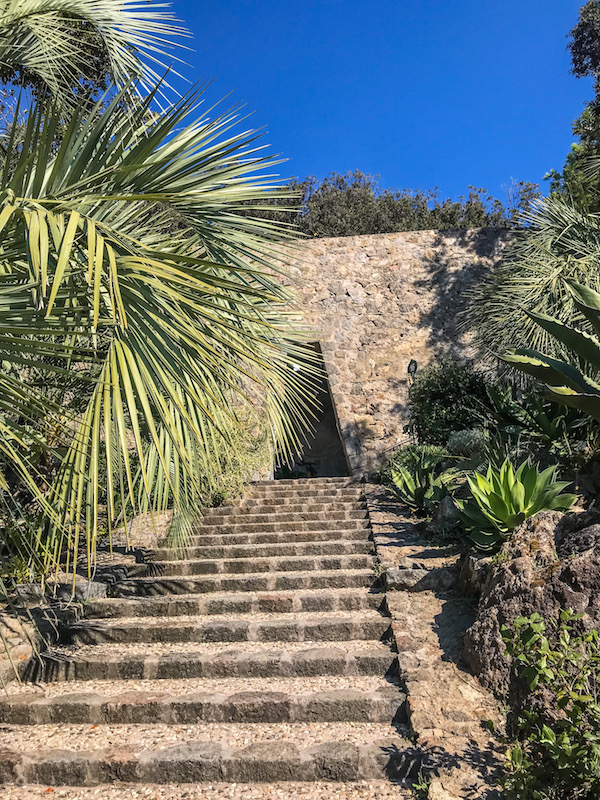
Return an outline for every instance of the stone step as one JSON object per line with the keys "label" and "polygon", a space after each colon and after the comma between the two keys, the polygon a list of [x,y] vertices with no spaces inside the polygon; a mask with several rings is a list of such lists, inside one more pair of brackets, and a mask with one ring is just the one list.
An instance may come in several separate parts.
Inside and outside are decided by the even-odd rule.
{"label": "stone step", "polygon": [[287,500],[292,503],[298,503],[307,499],[311,502],[333,502],[337,500],[364,500],[364,491],[362,487],[333,488],[319,488],[313,489],[284,486],[279,488],[248,491],[240,501],[259,501],[269,505],[274,505]]}
{"label": "stone step", "polygon": [[396,685],[370,677],[246,678],[219,680],[207,679],[188,679],[153,681],[136,681],[134,691],[131,681],[82,681],[77,684],[78,692],[73,692],[71,682],[42,684],[43,690],[30,684],[21,684],[18,691],[0,696],[0,724],[31,725],[63,722],[71,724],[186,724],[203,721],[228,723],[361,722],[406,723],[406,696]]}
{"label": "stone step", "polygon": [[[139,724],[90,726],[85,724],[51,723],[42,725],[37,729],[48,747],[55,748],[59,746],[74,751],[96,750],[108,746],[119,748],[134,745],[138,750],[157,749],[192,742],[218,742],[227,747],[240,748],[251,743],[290,740],[302,748],[331,741],[344,741],[358,745],[376,742],[391,735],[403,737],[409,733],[409,728],[402,724],[390,726],[369,722],[356,722],[349,724],[344,722],[276,723],[224,723],[198,722],[175,726],[156,721],[150,725]],[[32,741],[30,727],[20,725],[1,725],[0,730],[0,752],[11,750],[29,751],[38,746],[40,742]]]}
{"label": "stone step", "polygon": [[307,572],[331,570],[349,570],[367,568],[373,565],[373,554],[362,554],[314,557],[308,556],[284,556],[226,559],[199,559],[135,564],[128,567],[127,572],[128,577],[161,576],[230,575],[289,572]]}
{"label": "stone step", "polygon": [[124,597],[175,594],[195,594],[211,592],[265,592],[305,589],[368,587],[375,589],[381,588],[381,579],[377,577],[372,569],[360,570],[330,570],[321,572],[297,573],[288,572],[280,573],[264,573],[249,575],[215,575],[192,578],[131,578],[120,581],[109,589],[112,597]]}
{"label": "stone step", "polygon": [[329,500],[325,498],[321,500],[317,498],[308,504],[292,497],[258,498],[246,497],[234,503],[207,509],[206,514],[213,514],[221,516],[226,516],[232,513],[268,513],[269,509],[274,514],[280,512],[291,513],[308,510],[316,512],[327,512],[333,510],[356,510],[364,507],[364,501],[353,496],[348,498],[336,497]]}
{"label": "stone step", "polygon": [[321,511],[314,511],[310,505],[299,511],[289,511],[285,509],[280,509],[276,511],[256,511],[252,513],[233,511],[228,515],[207,513],[196,527],[197,530],[212,525],[256,524],[271,523],[276,524],[290,522],[331,521],[340,522],[339,527],[344,527],[345,520],[368,519],[368,510],[359,508],[339,509],[332,509],[325,512]]}
{"label": "stone step", "polygon": [[[202,798],[208,800],[213,797],[243,798],[258,797],[254,784],[258,784],[261,799],[291,797],[285,786],[302,780],[304,789],[299,796],[320,800],[339,795],[332,782],[373,781],[394,780],[393,793],[385,792],[385,783],[372,793],[373,784],[359,785],[355,796],[344,789],[344,798],[368,800],[391,798],[402,800],[410,796],[401,791],[398,784],[416,776],[421,763],[416,748],[406,739],[390,734],[376,742],[361,744],[333,741],[302,748],[290,741],[271,741],[252,744],[242,748],[230,748],[219,742],[190,742],[160,749],[140,750],[131,746],[93,750],[56,750],[44,747],[26,751],[3,750],[3,768],[0,774],[2,783],[42,784],[41,791],[47,786],[94,786],[112,784],[110,798],[136,798],[144,784],[182,786],[181,791],[168,797]],[[150,793],[144,792],[144,797],[164,797],[162,791],[150,788]],[[232,788],[215,793],[217,783],[227,782]],[[73,796],[60,792],[60,797],[84,798],[79,787]],[[281,782],[273,793],[269,790],[275,781]],[[320,791],[318,781],[326,781],[325,789]],[[121,788],[125,788],[124,794],[113,794]]]}
{"label": "stone step", "polygon": [[256,677],[300,677],[322,675],[367,675],[395,677],[397,673],[397,657],[388,644],[361,640],[344,641],[342,646],[320,646],[304,643],[286,643],[285,647],[273,642],[254,643],[251,649],[219,643],[199,644],[192,643],[113,645],[95,645],[76,648],[56,647],[40,654],[40,658],[31,660],[23,676],[24,680],[35,682],[113,680],[158,680],[183,678]]}
{"label": "stone step", "polygon": [[191,559],[204,558],[208,559],[269,557],[278,556],[311,556],[374,553],[374,543],[363,538],[362,540],[333,540],[326,542],[290,542],[267,544],[204,546],[190,547],[185,549],[163,548],[156,548],[152,551],[155,561],[169,561],[184,558]]}
{"label": "stone step", "polygon": [[255,482],[247,485],[246,489],[246,493],[250,495],[264,491],[275,490],[291,490],[295,491],[308,490],[312,491],[325,490],[337,491],[340,490],[349,490],[364,491],[364,484],[352,479],[347,479],[339,481],[326,480],[322,479],[293,479],[291,480],[282,480]]}
{"label": "stone step", "polygon": [[320,502],[331,503],[339,499],[346,500],[352,500],[357,503],[364,501],[364,492],[360,489],[312,489],[296,489],[289,487],[281,487],[277,489],[269,489],[262,491],[254,491],[245,495],[244,499],[253,500],[259,500],[265,503],[269,503],[271,507],[276,507],[280,501],[285,500],[292,504]]}
{"label": "stone step", "polygon": [[[250,523],[246,522],[234,523],[223,521],[218,524],[200,524],[195,529],[196,535],[223,534],[250,533],[284,532],[311,531],[325,531],[340,530],[344,531],[369,529],[368,517],[356,519],[330,520],[325,519],[304,521],[268,522]],[[195,543],[193,535],[190,542]]]}
{"label": "stone step", "polygon": [[142,626],[138,617],[105,620],[83,620],[61,629],[61,641],[65,644],[91,645],[100,643],[179,642],[206,642],[273,641],[312,642],[358,640],[377,640],[390,634],[390,618],[376,611],[367,610],[349,614],[340,612],[333,617],[330,612],[290,613],[282,615],[270,614],[253,614],[235,617],[218,615],[181,617],[155,617],[147,619]]}
{"label": "stone step", "polygon": [[174,595],[128,598],[102,598],[87,601],[84,607],[87,619],[129,617],[154,617],[270,612],[285,613],[323,611],[334,612],[357,611],[363,609],[387,610],[385,593],[364,588],[329,590],[325,589],[271,592],[211,593],[196,595]]}
{"label": "stone step", "polygon": [[[371,794],[352,795],[347,788],[351,781],[381,782],[400,800],[407,800],[397,785],[418,773],[421,763],[417,750],[402,734],[409,734],[406,695],[400,685],[399,667],[385,594],[375,570],[375,555],[363,486],[351,478],[263,481],[249,487],[247,496],[230,505],[208,510],[195,526],[189,548],[158,547],[149,556],[154,560],[133,564],[134,558],[123,558],[122,577],[109,586],[110,597],[85,602],[85,619],[60,627],[61,644],[51,647],[28,665],[23,682],[11,684],[0,698],[0,783],[35,784],[51,787],[78,787],[78,800],[88,786],[100,797],[129,786],[129,796],[193,797],[187,790],[173,794],[174,787],[188,784],[204,798],[245,800],[258,795],[268,800],[272,786],[281,786],[273,800],[293,795],[285,788],[304,780],[302,797],[320,800],[319,782],[330,782],[321,798],[371,799]],[[239,785],[250,785],[250,795],[239,794]],[[216,783],[227,788],[213,792]]]}
{"label": "stone step", "polygon": [[346,486],[360,487],[361,485],[356,479],[349,476],[343,477],[330,477],[304,478],[299,478],[255,481],[249,484],[249,491],[253,491],[258,488],[267,487],[267,488],[284,486],[309,487],[315,487],[319,488],[323,486],[348,487]]}
{"label": "stone step", "polygon": [[[55,796],[65,800],[114,800],[131,800],[135,798],[149,798],[153,800],[239,800],[251,800],[258,797],[262,800],[280,800],[284,797],[291,800],[330,800],[334,797],[346,800],[414,800],[415,795],[410,786],[412,781],[389,782],[385,777],[336,783],[326,780],[310,782],[302,781],[247,783],[236,782],[228,783],[221,781],[182,783],[169,782],[167,786],[139,781],[135,783],[118,781],[109,785],[94,784],[87,787],[63,785]],[[3,800],[38,800],[46,795],[48,784],[5,784],[3,791]],[[385,768],[381,774],[386,774]]]}
{"label": "stone step", "polygon": [[353,530],[305,531],[292,531],[259,533],[221,534],[196,535],[191,537],[190,544],[198,547],[203,546],[238,545],[242,544],[247,545],[282,543],[313,542],[321,542],[342,540],[349,541],[370,541],[371,531],[367,527]]}

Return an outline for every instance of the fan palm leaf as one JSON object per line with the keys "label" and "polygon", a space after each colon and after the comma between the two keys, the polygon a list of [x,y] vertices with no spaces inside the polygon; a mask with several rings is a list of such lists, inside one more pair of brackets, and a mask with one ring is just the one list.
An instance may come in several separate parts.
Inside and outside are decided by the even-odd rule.
{"label": "fan palm leaf", "polygon": [[[189,513],[202,496],[202,481],[216,480],[215,446],[225,446],[240,423],[240,408],[260,408],[269,421],[274,440],[284,453],[301,446],[302,430],[309,426],[316,393],[314,370],[285,278],[285,242],[291,237],[287,226],[247,215],[249,201],[259,209],[279,184],[264,174],[279,162],[263,154],[254,131],[237,131],[235,111],[209,118],[199,114],[202,92],[198,89],[161,114],[151,112],[152,95],[123,116],[121,92],[103,110],[76,111],[55,155],[49,155],[59,115],[37,105],[30,113],[22,148],[8,155],[0,183],[0,306],[11,311],[0,323],[0,397],[12,385],[25,393],[26,404],[44,414],[58,413],[42,389],[49,378],[78,376],[78,402],[62,410],[62,434],[52,452],[57,465],[50,486],[40,485],[22,444],[19,449],[27,482],[38,486],[37,499],[43,498],[43,541],[54,565],[67,552],[76,558],[84,540],[92,557],[100,526],[99,506],[106,502],[109,523],[146,507]],[[0,422],[18,435],[21,415],[0,406]],[[16,457],[4,452],[4,460],[16,465]]]}
{"label": "fan palm leaf", "polygon": [[154,88],[168,67],[175,59],[170,51],[172,38],[186,33],[178,24],[166,4],[154,3],[149,7],[136,0],[0,0],[0,77],[42,87],[58,100],[73,102],[83,79],[101,83],[107,77],[120,89],[138,80],[140,89],[148,91]]}

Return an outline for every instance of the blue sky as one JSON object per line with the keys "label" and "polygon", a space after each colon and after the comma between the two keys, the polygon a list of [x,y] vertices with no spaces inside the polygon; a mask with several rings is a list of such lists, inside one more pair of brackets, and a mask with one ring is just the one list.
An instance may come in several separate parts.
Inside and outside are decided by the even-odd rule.
{"label": "blue sky", "polygon": [[174,0],[173,8],[195,36],[185,73],[194,80],[216,78],[208,94],[214,100],[234,90],[234,97],[253,111],[252,126],[266,128],[266,142],[290,160],[280,168],[284,176],[326,175],[330,171],[360,170],[379,175],[382,186],[394,188],[439,188],[443,196],[458,196],[470,184],[485,187],[504,200],[503,188],[511,179],[540,181],[550,168],[560,169],[573,138],[570,124],[593,94],[591,81],[570,76],[566,37],[584,0],[504,0],[503,4],[470,0],[404,0],[369,2],[362,0],[305,0],[301,2],[229,0],[214,3]]}

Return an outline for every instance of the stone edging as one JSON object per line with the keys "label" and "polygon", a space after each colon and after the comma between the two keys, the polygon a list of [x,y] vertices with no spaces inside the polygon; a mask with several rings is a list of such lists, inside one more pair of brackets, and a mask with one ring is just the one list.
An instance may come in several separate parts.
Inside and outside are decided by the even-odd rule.
{"label": "stone edging", "polygon": [[31,661],[37,658],[37,654],[47,643],[57,639],[57,632],[60,626],[77,618],[80,614],[80,606],[74,605],[69,608],[40,604],[36,605],[22,606],[18,609],[21,613],[19,619],[7,605],[0,612],[0,687],[1,687],[23,675],[28,668]]}
{"label": "stone edging", "polygon": [[[57,641],[59,628],[64,625],[73,623],[84,615],[82,603],[90,599],[107,597],[110,585],[127,577],[128,568],[112,557],[108,557],[96,568],[93,580],[80,577],[74,585],[63,576],[62,581],[48,587],[47,596],[38,584],[23,584],[17,587],[15,598],[0,608],[0,687],[15,680],[30,668],[30,662],[37,657],[37,653],[47,645]],[[144,557],[146,551],[142,548],[134,548],[126,558],[133,563]]]}
{"label": "stone edging", "polygon": [[433,776],[429,789],[429,800],[499,800],[500,794],[493,786],[492,774],[498,765],[500,755],[494,740],[483,726],[487,719],[501,725],[501,716],[496,701],[461,664],[462,635],[475,619],[472,604],[456,592],[458,572],[458,554],[451,549],[433,545],[424,540],[415,524],[394,501],[389,500],[380,486],[367,484],[365,491],[380,568],[388,591],[387,597],[398,654],[400,674],[407,688],[409,720],[416,740],[423,752],[423,770]]}

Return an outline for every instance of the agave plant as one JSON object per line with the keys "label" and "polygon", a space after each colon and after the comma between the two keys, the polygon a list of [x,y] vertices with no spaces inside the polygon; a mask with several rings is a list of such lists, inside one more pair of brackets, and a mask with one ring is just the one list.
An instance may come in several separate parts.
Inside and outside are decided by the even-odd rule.
{"label": "agave plant", "polygon": [[392,485],[388,487],[388,492],[397,500],[411,509],[418,515],[427,515],[433,512],[443,497],[453,493],[462,482],[461,472],[455,469],[444,469],[443,463],[449,456],[441,448],[424,446],[410,448],[410,457],[396,458],[389,469]]}
{"label": "agave plant", "polygon": [[[37,545],[44,549],[46,564],[55,564],[65,552],[94,551],[99,529],[99,508],[106,505],[107,527],[140,510],[174,508],[180,515],[196,508],[205,485],[216,474],[215,450],[232,442],[245,408],[265,415],[273,440],[283,453],[301,446],[302,430],[309,425],[316,392],[314,369],[284,280],[286,227],[248,214],[248,202],[259,212],[277,186],[264,173],[278,163],[262,154],[253,131],[234,132],[235,113],[200,117],[201,91],[195,91],[161,114],[152,111],[152,95],[123,115],[124,92],[118,93],[106,107],[101,101],[92,112],[76,109],[55,153],[54,136],[61,114],[40,104],[30,110],[22,146],[11,136],[0,180],[0,480],[5,491],[17,481],[42,511]],[[43,464],[32,456],[42,450]]]}
{"label": "agave plant", "polygon": [[548,465],[552,463],[572,464],[586,446],[586,441],[594,436],[594,427],[589,418],[582,412],[542,396],[538,389],[533,388],[525,392],[519,392],[513,383],[503,386],[487,387],[492,409],[488,429],[491,435],[487,452],[489,460],[498,465],[507,457],[520,460],[527,456]]}
{"label": "agave plant", "polygon": [[556,480],[556,467],[552,466],[541,472],[526,460],[516,470],[508,459],[498,468],[490,464],[485,476],[478,471],[467,478],[472,497],[467,500],[456,500],[459,516],[467,535],[477,548],[484,551],[492,550],[509,537],[514,529],[526,519],[543,510],[568,510],[576,500],[576,495],[561,493],[570,483]]}

